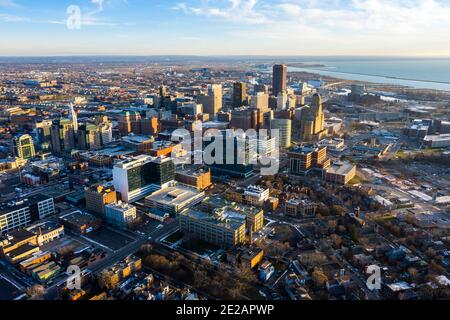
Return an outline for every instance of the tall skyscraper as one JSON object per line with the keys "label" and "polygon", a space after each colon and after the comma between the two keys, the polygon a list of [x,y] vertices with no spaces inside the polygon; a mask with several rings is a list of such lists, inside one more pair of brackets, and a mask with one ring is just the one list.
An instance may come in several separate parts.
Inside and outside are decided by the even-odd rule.
{"label": "tall skyscraper", "polygon": [[159,131],[160,124],[158,118],[153,116],[154,117],[148,117],[141,119],[141,134],[148,135],[157,135]]}
{"label": "tall skyscraper", "polygon": [[231,114],[231,120],[230,124],[231,128],[236,129],[248,130],[249,129],[258,129],[262,126],[263,120],[263,114],[261,110],[254,108],[246,107],[242,107],[233,110]]}
{"label": "tall skyscraper", "polygon": [[99,215],[104,216],[105,212],[105,205],[117,202],[117,195],[114,187],[110,186],[106,186],[99,184],[95,185],[91,186],[85,190],[86,208],[91,212],[95,213]]}
{"label": "tall skyscraper", "polygon": [[[240,134],[228,131],[222,131],[222,136],[221,147],[223,148],[221,157],[224,157],[221,159],[215,159],[219,161],[208,165],[211,170],[211,175],[218,177],[226,177],[224,176],[239,178],[249,178],[253,173],[254,168],[252,162],[253,158],[256,156],[257,150],[257,145],[248,142],[253,138],[245,134]],[[212,136],[209,140],[205,139],[204,144],[205,150],[209,145],[215,141],[216,137]],[[215,150],[213,156],[215,156]]]}
{"label": "tall skyscraper", "polygon": [[51,139],[52,151],[57,154],[64,153],[70,153],[74,149],[75,145],[75,138],[72,121],[70,119],[66,119],[61,119],[53,121],[51,133]]}
{"label": "tall skyscraper", "polygon": [[264,84],[256,84],[254,87],[254,94],[256,95],[258,93],[267,93],[267,94],[269,93],[268,86]]}
{"label": "tall skyscraper", "polygon": [[300,121],[300,132],[302,141],[307,142],[318,141],[322,139],[326,134],[325,125],[325,119],[322,106],[322,97],[318,94],[313,95],[312,107],[304,107],[301,112]]}
{"label": "tall skyscraper", "polygon": [[108,121],[109,122],[104,122],[98,125],[99,130],[101,138],[101,145],[104,146],[112,142],[113,140],[113,134],[112,127],[112,123]]}
{"label": "tall skyscraper", "polygon": [[43,120],[43,121],[35,123],[35,135],[37,143],[37,146],[36,144],[38,150],[50,150],[51,148],[51,133],[52,121],[50,120]]}
{"label": "tall skyscraper", "polygon": [[287,66],[284,64],[280,65],[274,65],[273,68],[273,87],[272,92],[273,96],[278,96],[280,92],[286,92],[287,86]]}
{"label": "tall skyscraper", "polygon": [[171,158],[157,158],[145,155],[141,155],[136,157],[130,158],[116,164],[113,169],[113,180],[115,189],[121,196],[122,201],[128,202],[133,202],[167,185],[175,179],[175,165]]}
{"label": "tall skyscraper", "polygon": [[78,131],[78,123],[77,114],[75,110],[74,111],[74,107],[73,103],[70,103],[69,106],[69,119],[71,120],[73,129],[75,133]]}
{"label": "tall skyscraper", "polygon": [[25,134],[18,137],[17,137],[13,140],[14,148],[15,155],[20,158],[25,159],[29,159],[35,156],[35,150],[33,141],[31,136],[27,134]]}
{"label": "tall skyscraper", "polygon": [[134,111],[123,111],[118,117],[118,123],[119,131],[121,135],[127,135],[130,133],[140,134],[141,132],[141,117],[139,113]]}
{"label": "tall skyscraper", "polygon": [[200,94],[197,99],[198,103],[203,104],[203,112],[209,114],[212,119],[222,108],[222,84],[213,84],[208,86],[208,94]]}
{"label": "tall skyscraper", "polygon": [[277,111],[282,111],[287,109],[288,103],[288,97],[286,93],[286,92],[282,91],[284,92],[280,92],[277,97]]}
{"label": "tall skyscraper", "polygon": [[158,105],[160,109],[164,109],[166,106],[166,99],[168,96],[168,91],[166,86],[160,86],[159,91],[159,101]]}
{"label": "tall skyscraper", "polygon": [[[222,98],[223,100],[222,85],[220,84],[214,84],[210,85],[208,94],[213,97],[213,107],[214,115],[218,113],[222,108]],[[203,112],[207,112],[211,114],[208,110]]]}
{"label": "tall skyscraper", "polygon": [[280,148],[287,148],[291,147],[292,122],[290,119],[278,119],[276,118],[271,120],[270,129],[271,127],[271,134],[272,138],[274,135],[272,132],[273,129],[279,130],[279,144]]}
{"label": "tall skyscraper", "polygon": [[242,82],[237,82],[233,84],[233,94],[232,105],[234,108],[238,108],[246,104],[247,97],[246,88],[246,84]]}
{"label": "tall skyscraper", "polygon": [[91,150],[100,148],[102,145],[102,134],[100,131],[101,127],[90,123],[81,124],[77,133],[75,134],[76,138],[76,145],[78,149],[83,150]]}
{"label": "tall skyscraper", "polygon": [[268,93],[260,92],[256,92],[252,99],[251,103],[252,107],[257,109],[264,113],[268,112],[270,110],[269,107],[269,95]]}

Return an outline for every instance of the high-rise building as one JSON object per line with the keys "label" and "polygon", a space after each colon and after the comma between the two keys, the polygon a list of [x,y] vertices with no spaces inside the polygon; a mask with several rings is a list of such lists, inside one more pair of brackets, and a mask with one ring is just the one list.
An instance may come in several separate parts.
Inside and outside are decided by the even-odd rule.
{"label": "high-rise building", "polygon": [[258,136],[257,139],[258,156],[264,156],[269,157],[273,155],[275,153],[276,149],[276,139],[275,137],[263,136]]}
{"label": "high-rise building", "polygon": [[112,127],[112,123],[108,121],[109,122],[103,122],[100,124],[98,124],[98,127],[101,138],[101,145],[104,146],[112,142],[113,140],[113,134]]}
{"label": "high-rise building", "polygon": [[267,94],[269,93],[268,86],[264,84],[256,84],[254,87],[254,94],[256,95],[258,93],[263,93]]}
{"label": "high-rise building", "polygon": [[272,110],[267,111],[269,112],[264,113],[263,118],[263,126],[261,126],[265,129],[270,129],[270,126],[271,122],[274,118],[274,111]]}
{"label": "high-rise building", "polygon": [[36,140],[37,142],[36,146],[38,150],[50,150],[51,148],[51,133],[52,121],[50,120],[43,120],[43,121],[35,123]]}
{"label": "high-rise building", "polygon": [[276,119],[272,119],[270,123],[271,135],[273,138],[272,130],[279,130],[279,147],[282,148],[289,148],[291,145],[292,123],[293,122],[289,119],[280,119],[274,118]]}
{"label": "high-rise building", "polygon": [[204,108],[203,104],[201,104],[193,102],[183,102],[185,103],[180,103],[177,108],[177,113],[182,116],[188,116],[195,117],[199,116],[204,113],[203,112]]}
{"label": "high-rise building", "polygon": [[28,198],[14,202],[16,203],[0,204],[0,234],[8,232],[12,230],[27,226],[33,222],[43,219],[55,213],[54,200],[53,198],[49,198],[43,195],[39,194]]}
{"label": "high-rise building", "polygon": [[51,137],[52,152],[59,154],[62,153],[70,153],[75,147],[75,137],[74,133],[73,124],[71,120],[62,118],[64,119],[54,120],[52,124]]}
{"label": "high-rise building", "polygon": [[156,157],[150,162],[148,166],[149,172],[148,176],[151,182],[157,186],[158,186],[158,189],[167,185],[175,180],[175,165],[172,159],[168,157]]}
{"label": "high-rise building", "polygon": [[117,202],[117,194],[113,186],[105,186],[98,184],[90,187],[85,190],[86,207],[88,210],[101,216],[104,216],[105,212],[105,205]]}
{"label": "high-rise building", "polygon": [[233,92],[232,105],[234,108],[238,108],[246,104],[247,98],[246,88],[246,84],[242,82],[237,82],[233,84]]}
{"label": "high-rise building", "polygon": [[252,99],[251,104],[252,107],[257,109],[261,111],[263,114],[269,111],[270,111],[269,104],[269,95],[268,93],[260,92],[256,92]]}
{"label": "high-rise building", "polygon": [[300,146],[293,149],[289,152],[288,156],[290,160],[290,173],[297,175],[304,175],[308,174],[311,170],[317,170],[323,172],[323,170],[329,168],[331,163],[327,155],[327,147],[304,146]]}
{"label": "high-rise building", "polygon": [[273,68],[273,84],[272,95],[276,97],[278,96],[280,92],[286,92],[287,88],[287,67],[284,63],[280,65],[274,65]]}
{"label": "high-rise building", "polygon": [[[240,134],[235,132],[226,131],[222,131],[221,142],[220,140],[221,145],[216,147],[222,147],[222,158],[215,154],[211,155],[216,158],[214,163],[208,165],[211,170],[211,174],[214,176],[226,176],[240,178],[249,178],[253,173],[253,164],[252,162],[257,152],[257,145],[249,142],[251,138],[244,133]],[[216,141],[217,136],[213,136],[205,139],[205,148]]]}
{"label": "high-rise building", "polygon": [[83,150],[91,150],[100,148],[102,145],[102,137],[98,126],[93,124],[85,123],[79,126],[79,129],[76,134],[76,144],[78,149]]}
{"label": "high-rise building", "polygon": [[179,216],[180,228],[183,233],[192,237],[227,248],[228,247],[242,244],[252,239],[252,233],[257,232],[263,228],[264,224],[264,213],[262,209],[254,207],[241,205],[216,197],[211,197],[206,199],[200,204],[192,208],[184,210]]}
{"label": "high-rise building", "polygon": [[159,130],[159,122],[157,117],[148,117],[141,119],[141,133],[145,135],[151,135],[155,136],[158,134]]}
{"label": "high-rise building", "polygon": [[282,111],[287,109],[288,105],[288,97],[285,91],[282,91],[281,93],[280,91],[277,97],[277,111]]}
{"label": "high-rise building", "polygon": [[307,142],[318,141],[322,139],[327,133],[325,126],[325,120],[324,113],[322,107],[322,97],[318,93],[313,96],[312,107],[305,106],[307,107],[302,108],[300,119],[300,129],[301,137],[302,141]]}
{"label": "high-rise building", "polygon": [[131,111],[123,111],[118,117],[118,123],[119,131],[121,135],[127,135],[130,133],[140,134],[141,130],[141,116],[139,112]]}
{"label": "high-rise building", "polygon": [[253,129],[257,130],[262,126],[263,120],[263,113],[259,109],[246,107],[242,107],[233,110],[231,114],[231,120],[230,124],[231,128],[236,129],[241,129],[245,131],[249,129]]}
{"label": "high-rise building", "polygon": [[18,137],[17,137],[13,140],[14,148],[14,152],[17,157],[24,159],[29,159],[35,156],[35,150],[33,140],[31,136],[27,134],[25,134]]}
{"label": "high-rise building", "polygon": [[222,103],[223,105],[222,98],[223,100],[222,85],[220,84],[213,84],[209,86],[207,95],[202,95],[204,94],[199,95],[198,100],[199,103],[203,104],[203,112],[209,114],[213,118],[222,108]]}
{"label": "high-rise building", "polygon": [[165,186],[166,186],[175,179],[175,166],[173,161],[169,158],[158,157],[158,158],[145,155],[141,155],[123,161],[116,164],[113,169],[113,180],[115,189],[121,196],[121,200],[130,203],[145,197],[150,193],[160,189]]}
{"label": "high-rise building", "polygon": [[165,107],[166,97],[168,97],[168,91],[166,86],[160,86],[159,91],[159,101],[158,106],[160,109],[164,109]]}

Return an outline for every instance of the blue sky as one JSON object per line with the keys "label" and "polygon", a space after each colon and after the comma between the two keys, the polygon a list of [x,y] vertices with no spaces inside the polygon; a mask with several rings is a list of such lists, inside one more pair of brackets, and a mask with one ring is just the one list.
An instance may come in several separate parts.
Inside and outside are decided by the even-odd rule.
{"label": "blue sky", "polygon": [[[450,56],[450,0],[56,0],[0,0],[0,55],[54,55],[109,54],[151,55],[156,54],[234,55],[347,55]],[[78,6],[81,14],[81,28],[72,30],[67,27],[67,8],[72,5]]]}

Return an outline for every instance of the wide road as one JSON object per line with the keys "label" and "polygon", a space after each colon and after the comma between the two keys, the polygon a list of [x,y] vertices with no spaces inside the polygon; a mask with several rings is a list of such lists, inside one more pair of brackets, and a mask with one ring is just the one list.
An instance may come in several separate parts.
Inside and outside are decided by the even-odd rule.
{"label": "wide road", "polygon": [[[161,228],[142,236],[134,242],[127,245],[113,253],[108,255],[102,260],[94,264],[84,271],[92,274],[96,274],[113,264],[127,257],[127,256],[136,252],[140,249],[143,244],[149,242],[153,239],[157,239],[163,235],[175,231],[178,227],[178,220],[173,220],[173,221]],[[68,277],[64,275],[61,280],[56,283],[47,289],[45,299],[53,300],[57,298],[58,292],[58,287],[66,283]]]}

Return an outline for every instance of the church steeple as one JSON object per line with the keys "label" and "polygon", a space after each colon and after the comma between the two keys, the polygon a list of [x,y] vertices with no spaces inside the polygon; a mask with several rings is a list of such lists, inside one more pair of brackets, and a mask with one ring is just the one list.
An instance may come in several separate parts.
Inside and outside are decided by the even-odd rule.
{"label": "church steeple", "polygon": [[72,122],[74,132],[75,134],[78,130],[78,126],[77,113],[75,112],[73,103],[70,103],[69,106],[69,118]]}

